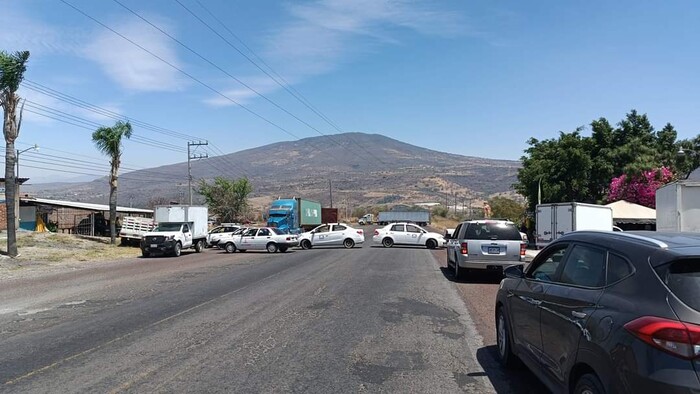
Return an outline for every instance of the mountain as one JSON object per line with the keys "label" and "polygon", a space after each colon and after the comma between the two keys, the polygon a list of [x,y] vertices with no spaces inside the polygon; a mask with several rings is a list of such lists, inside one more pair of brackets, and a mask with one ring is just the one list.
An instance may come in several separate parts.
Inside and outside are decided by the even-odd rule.
{"label": "mountain", "polygon": [[[332,184],[334,206],[349,205],[395,203],[444,202],[449,194],[449,203],[454,205],[455,193],[458,201],[483,199],[496,194],[513,194],[511,186],[521,165],[519,161],[490,159],[452,154],[422,148],[377,134],[345,133],[277,143],[192,162],[193,186],[201,179],[213,179],[216,175],[231,178],[247,176],[254,185],[253,201],[263,207],[273,198],[300,196],[320,201],[326,206],[330,205],[329,180]],[[185,203],[187,199],[187,162],[126,173],[120,175],[118,200],[120,205],[145,207],[156,197]],[[104,203],[108,202],[108,186],[105,178],[90,182],[54,187],[31,186],[28,191],[41,197]],[[195,202],[202,197],[195,195]]]}

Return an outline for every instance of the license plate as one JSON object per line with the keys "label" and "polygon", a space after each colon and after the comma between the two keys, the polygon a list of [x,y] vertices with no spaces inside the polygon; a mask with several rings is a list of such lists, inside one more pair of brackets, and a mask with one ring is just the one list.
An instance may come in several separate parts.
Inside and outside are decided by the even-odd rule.
{"label": "license plate", "polygon": [[150,244],[150,247],[152,248],[156,248],[159,246],[156,244]]}
{"label": "license plate", "polygon": [[488,254],[500,254],[500,248],[498,247],[488,247]]}

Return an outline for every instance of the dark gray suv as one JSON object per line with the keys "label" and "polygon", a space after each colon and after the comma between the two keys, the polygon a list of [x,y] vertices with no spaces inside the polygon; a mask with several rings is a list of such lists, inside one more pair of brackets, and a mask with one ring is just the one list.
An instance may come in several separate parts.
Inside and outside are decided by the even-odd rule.
{"label": "dark gray suv", "polygon": [[501,361],[508,366],[520,361],[530,368],[553,392],[598,393],[700,393],[700,238],[700,234],[643,232],[595,232],[583,231],[570,233],[553,242],[540,252],[524,273],[519,265],[507,268],[497,296],[495,310],[498,352]]}

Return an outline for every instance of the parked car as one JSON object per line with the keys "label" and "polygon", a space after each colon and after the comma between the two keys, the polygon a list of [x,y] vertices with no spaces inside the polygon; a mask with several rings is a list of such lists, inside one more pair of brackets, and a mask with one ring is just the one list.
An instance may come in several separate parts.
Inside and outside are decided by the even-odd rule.
{"label": "parked car", "polygon": [[320,225],[312,230],[299,235],[299,245],[304,249],[309,249],[315,246],[343,246],[346,248],[353,248],[355,245],[364,243],[364,231],[361,229],[355,229],[344,223],[330,223]]}
{"label": "parked car", "polygon": [[218,226],[209,231],[207,237],[207,246],[212,247],[217,245],[222,237],[226,234],[230,234],[237,230],[241,228],[241,225],[227,223]]}
{"label": "parked car", "polygon": [[379,243],[385,247],[391,247],[395,245],[403,245],[424,246],[430,249],[444,246],[446,241],[443,235],[438,233],[428,231],[422,228],[417,225],[403,222],[405,223],[396,223],[387,225],[374,231],[373,240],[375,243]]}
{"label": "parked car", "polygon": [[532,370],[553,392],[596,393],[679,393],[700,392],[700,379],[698,365],[700,358],[700,233],[619,232],[582,231],[567,234],[553,241],[539,253],[524,273],[519,267],[508,267],[497,294],[495,310],[498,355],[502,363],[508,366],[519,360]]}
{"label": "parked car", "polygon": [[240,234],[232,236],[232,247],[230,250],[228,242],[226,245],[226,252],[234,252],[238,250],[245,253],[248,250],[265,250],[270,253],[274,253],[278,251],[285,253],[291,247],[298,245],[298,236],[293,234],[287,234],[277,228],[267,227],[258,228],[254,227],[241,232]]}
{"label": "parked car", "polygon": [[447,268],[453,267],[455,277],[459,278],[466,270],[501,270],[505,267],[516,264],[524,264],[526,245],[521,234],[514,223],[506,220],[490,220],[473,220],[462,222],[456,227],[452,238],[447,241]]}

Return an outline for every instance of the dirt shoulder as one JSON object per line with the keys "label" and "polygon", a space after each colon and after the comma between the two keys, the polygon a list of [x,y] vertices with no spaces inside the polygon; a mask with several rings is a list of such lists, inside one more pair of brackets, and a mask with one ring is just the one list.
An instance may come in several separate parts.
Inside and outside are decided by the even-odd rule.
{"label": "dirt shoulder", "polygon": [[82,268],[97,262],[110,261],[129,258],[134,258],[140,256],[140,249],[136,247],[126,247],[109,244],[110,238],[84,236],[56,233],[19,232],[17,242],[20,255],[13,259],[6,256],[7,242],[5,233],[0,235],[0,280],[4,279],[29,276],[58,271]]}

